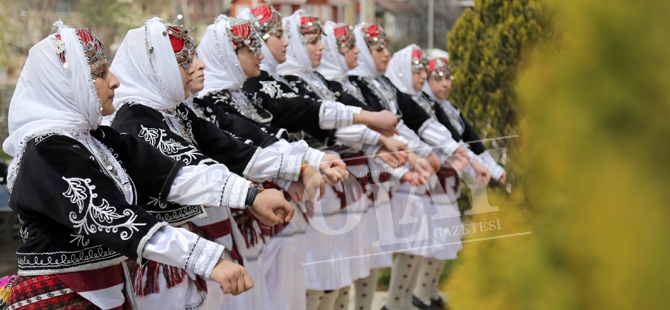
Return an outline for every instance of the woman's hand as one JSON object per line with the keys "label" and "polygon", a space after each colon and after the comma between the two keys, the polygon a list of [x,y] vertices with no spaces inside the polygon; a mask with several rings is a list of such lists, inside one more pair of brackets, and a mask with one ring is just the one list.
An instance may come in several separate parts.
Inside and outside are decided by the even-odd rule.
{"label": "woman's hand", "polygon": [[450,165],[453,169],[460,172],[461,171],[469,164],[469,156],[467,152],[463,148],[459,147],[454,151],[453,155],[449,157],[446,161],[446,163]]}
{"label": "woman's hand", "polygon": [[305,199],[312,199],[316,196],[317,190],[320,190],[320,195],[318,200],[321,200],[325,194],[325,181],[321,174],[315,169],[311,166],[307,165],[307,166],[304,170],[300,176],[300,182],[303,184],[306,195]]}
{"label": "woman's hand", "polygon": [[289,186],[289,187],[287,191],[289,195],[294,203],[298,203],[304,201],[305,199],[304,195],[305,189],[304,185],[300,182],[292,182]]}
{"label": "woman's hand", "polygon": [[441,168],[441,162],[439,158],[436,154],[431,152],[426,159],[430,164],[432,169],[436,174]]}
{"label": "woman's hand", "polygon": [[471,163],[471,165],[476,173],[476,175],[475,180],[478,186],[480,186],[484,187],[489,184],[490,178],[490,174],[488,168],[483,165],[474,159]]}
{"label": "woman's hand", "polygon": [[284,194],[282,192],[275,189],[266,189],[257,194],[250,210],[255,217],[262,223],[265,225],[270,226],[290,221],[294,214],[295,208],[284,198]]}
{"label": "woman's hand", "polygon": [[404,174],[401,180],[404,181],[408,182],[413,186],[422,186],[426,184],[427,183],[427,179],[425,179],[422,175],[415,171],[408,171],[408,172]]}
{"label": "woman's hand", "polygon": [[390,137],[398,133],[396,127],[398,123],[398,117],[394,114],[387,110],[382,110],[384,111],[376,112],[362,111],[358,114],[360,119],[361,119],[360,123],[365,124],[369,128],[382,134],[383,136]]}
{"label": "woman's hand", "polygon": [[222,290],[224,294],[238,295],[251,289],[254,285],[253,281],[244,267],[236,263],[222,259],[220,259],[210,274],[210,279],[220,284]]}
{"label": "woman's hand", "polygon": [[[426,159],[420,157],[413,152],[409,152],[409,156],[408,159],[410,164],[423,178],[427,180],[434,172],[434,167],[432,167],[430,162]],[[439,158],[438,163],[439,165]]]}
{"label": "woman's hand", "polygon": [[502,185],[506,185],[506,172],[504,172],[498,180],[497,182],[501,184]]}
{"label": "woman's hand", "polygon": [[397,162],[398,166],[392,168],[397,168],[397,167],[405,165],[407,158],[407,149],[406,145],[402,142],[394,139],[382,136],[379,140],[379,144],[381,144],[387,150],[390,155],[394,156]]}
{"label": "woman's hand", "polygon": [[336,155],[331,154],[327,154],[323,156],[320,165],[320,169],[323,173],[324,181],[330,185],[334,185],[348,178],[349,174],[346,168],[346,164]]}

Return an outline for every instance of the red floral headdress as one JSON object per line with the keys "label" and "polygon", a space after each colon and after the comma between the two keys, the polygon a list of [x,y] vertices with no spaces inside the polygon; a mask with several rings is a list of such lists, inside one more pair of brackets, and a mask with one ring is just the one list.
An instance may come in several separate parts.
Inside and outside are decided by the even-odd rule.
{"label": "red floral headdress", "polygon": [[[171,45],[177,59],[178,64],[183,67],[186,68],[192,61],[196,46],[193,39],[188,30],[186,30],[183,26],[177,25],[166,25],[166,31],[162,34],[168,36],[170,40]],[[153,51],[153,47],[149,51],[151,54]]]}
{"label": "red floral headdress", "polygon": [[353,49],[355,46],[356,40],[355,42],[355,37],[353,33],[353,27],[349,25],[345,24],[339,24],[334,27],[334,33],[335,39],[339,47],[346,47],[349,49]]}
{"label": "red floral headdress", "polygon": [[386,40],[386,34],[383,28],[379,24],[376,23],[363,26],[361,30],[363,32],[363,36],[365,41],[369,48],[373,48],[377,47],[379,49],[385,46]]}
{"label": "red floral headdress", "polygon": [[[89,64],[94,66],[91,72],[94,79],[102,74],[102,63],[106,58],[106,51],[104,46],[96,36],[87,28],[83,28],[79,29],[76,29],[75,32],[83,48],[84,54]],[[66,69],[68,66],[65,56],[65,45],[61,37],[58,33],[53,41],[55,52],[63,63]]]}
{"label": "red floral headdress", "polygon": [[300,18],[300,31],[302,35],[315,34],[319,35],[323,34],[323,30],[321,22],[319,18],[317,17],[307,15]]}
{"label": "red floral headdress", "polygon": [[228,36],[230,40],[233,45],[235,50],[243,46],[246,46],[257,55],[260,51],[260,42],[257,37],[257,33],[256,32],[249,21],[233,18],[229,18],[229,27],[227,28]]}
{"label": "red floral headdress", "polygon": [[422,50],[420,49],[413,49],[412,52],[412,71],[415,72],[419,72],[426,69],[428,64],[427,58],[425,56]]}
{"label": "red floral headdress", "polygon": [[282,15],[271,5],[263,5],[251,9],[252,17],[252,24],[263,40],[267,40],[271,34],[277,33],[277,29],[281,24]]}
{"label": "red floral headdress", "polygon": [[442,57],[441,57],[430,60],[428,63],[428,70],[431,76],[437,77],[437,78],[445,76],[450,77],[451,68],[449,63],[447,59]]}

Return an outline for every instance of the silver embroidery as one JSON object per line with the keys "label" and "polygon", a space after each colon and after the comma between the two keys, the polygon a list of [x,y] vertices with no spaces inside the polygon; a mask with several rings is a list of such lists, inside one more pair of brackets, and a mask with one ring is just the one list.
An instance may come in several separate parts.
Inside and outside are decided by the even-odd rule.
{"label": "silver embroidery", "polygon": [[184,110],[180,109],[177,110],[177,119],[180,127],[181,135],[186,141],[192,144],[197,144],[192,131],[192,125],[188,117],[188,108]]}
{"label": "silver embroidery", "polygon": [[45,139],[56,134],[57,133],[51,132],[50,132],[43,135],[37,136],[35,139],[35,145],[37,145]]}
{"label": "silver embroidery", "polygon": [[262,86],[260,91],[265,93],[269,95],[272,99],[285,98],[295,98],[298,96],[295,92],[286,93],[282,90],[280,85],[276,82],[278,81],[259,81]]}
{"label": "silver embroidery", "polygon": [[212,97],[215,101],[214,104],[226,104],[231,106],[241,115],[257,123],[262,124],[269,124],[272,120],[272,115],[267,111],[265,112],[271,116],[265,118],[259,114],[258,109],[254,105],[249,102],[247,97],[242,93],[239,92],[235,93],[231,93],[227,90],[222,90],[213,94]]}
{"label": "silver embroidery", "polygon": [[337,101],[337,95],[328,89],[328,88],[319,77],[313,74],[306,76],[301,75],[297,74],[289,74],[299,79],[299,81],[295,81],[292,85],[296,85],[298,83],[302,83],[305,89],[308,92],[316,94],[320,99],[324,100],[328,100]]}
{"label": "silver embroidery", "polygon": [[142,125],[138,136],[156,147],[165,155],[170,157],[175,160],[182,161],[187,165],[199,155],[203,155],[196,148],[190,145],[185,146],[171,138],[165,139],[168,136],[164,129],[156,128],[149,128]]}
{"label": "silver embroidery", "polygon": [[[70,199],[70,202],[78,206],[78,212],[72,211],[69,214],[69,218],[77,234],[85,234],[87,235],[102,231],[116,234],[121,229],[119,236],[122,240],[129,240],[135,231],[139,231],[138,227],[147,225],[144,223],[135,223],[137,216],[134,211],[127,209],[123,210],[122,214],[117,213],[116,208],[110,205],[106,199],[102,198],[99,205],[94,204],[94,199],[99,196],[93,190],[97,187],[91,184],[91,179],[71,178],[62,177],[68,184],[68,188],[66,192],[62,193],[65,197]],[[120,219],[127,219],[123,223],[112,225],[113,222]]]}
{"label": "silver embroidery", "polygon": [[24,225],[22,221],[19,219],[21,226],[19,230],[19,235],[22,240],[24,243],[30,240],[31,238],[27,229]]}
{"label": "silver embroidery", "polygon": [[157,206],[162,209],[166,209],[167,207],[167,203],[165,202],[160,201],[160,199],[158,198],[153,197],[149,197],[150,201],[146,204],[152,206]]}
{"label": "silver embroidery", "polygon": [[17,252],[19,270],[19,274],[26,275],[51,274],[55,272],[46,268],[55,268],[76,271],[79,266],[96,262],[102,267],[111,265],[127,258],[123,257],[119,258],[120,254],[108,248],[98,245],[92,247],[83,249],[78,251],[67,251],[40,253],[23,253]]}
{"label": "silver embroidery", "polygon": [[355,82],[351,82],[347,83],[348,82],[344,82],[340,84],[342,85],[345,92],[353,96],[357,99],[363,103],[367,104],[367,103],[363,97],[361,90]]}
{"label": "silver embroidery", "polygon": [[391,86],[387,84],[386,80],[380,77],[376,79],[372,79],[365,77],[362,79],[367,82],[374,95],[378,98],[385,108],[385,109],[393,112],[399,115],[402,114],[397,105],[397,93],[396,89]]}
{"label": "silver embroidery", "polygon": [[72,243],[76,241],[77,245],[80,246],[88,246],[90,240],[82,235],[76,234],[70,234],[71,238],[72,237],[74,238],[68,243]]}

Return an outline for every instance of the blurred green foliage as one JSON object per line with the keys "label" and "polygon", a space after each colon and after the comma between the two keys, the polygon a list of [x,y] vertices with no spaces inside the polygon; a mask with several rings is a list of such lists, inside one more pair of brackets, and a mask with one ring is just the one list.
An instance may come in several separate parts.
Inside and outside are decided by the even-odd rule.
{"label": "blurred green foliage", "polygon": [[[515,127],[518,110],[517,98],[513,86],[516,79],[519,65],[523,60],[523,51],[540,40],[546,40],[552,38],[545,6],[541,0],[475,0],[474,8],[466,10],[457,21],[448,37],[448,47],[454,78],[451,99],[463,112],[465,116],[481,134],[483,138],[493,138],[516,134]],[[499,140],[492,146],[501,147],[507,145],[507,140]]]}
{"label": "blurred green foliage", "polygon": [[670,146],[664,141],[670,134],[670,58],[668,52],[670,33],[670,2],[653,0],[625,1],[562,0],[551,3],[556,34],[551,45],[539,45],[527,54],[515,83],[510,84],[517,95],[512,107],[518,119],[519,142],[514,144],[515,164],[526,179],[507,197],[497,197],[500,211],[475,216],[477,222],[496,216],[502,222],[503,231],[489,232],[490,236],[531,230],[533,235],[467,243],[446,289],[451,293],[453,307],[459,309],[667,309],[670,302],[670,269],[666,266],[670,258],[670,227],[666,222],[670,217],[670,170],[667,162],[670,157]]}

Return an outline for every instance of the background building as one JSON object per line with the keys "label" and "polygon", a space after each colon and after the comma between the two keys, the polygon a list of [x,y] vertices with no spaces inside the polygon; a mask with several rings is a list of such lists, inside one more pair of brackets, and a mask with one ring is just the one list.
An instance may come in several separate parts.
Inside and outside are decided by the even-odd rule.
{"label": "background building", "polygon": [[374,21],[376,0],[232,0],[230,9],[231,15],[235,15],[244,8],[251,7],[262,4],[272,4],[282,15],[289,15],[299,9],[303,9],[309,13],[322,19],[353,24],[362,20],[367,21]]}
{"label": "background building", "polygon": [[[0,25],[4,30],[0,34],[0,107],[0,139],[6,138],[6,112],[13,93],[14,86],[25,61],[29,48],[52,32],[53,21],[60,19],[72,27],[89,27],[108,48],[108,60],[113,61],[113,57],[128,30],[140,26],[150,17],[157,16],[166,21],[173,21],[178,14],[184,15],[181,21],[187,28],[195,28],[194,37],[198,43],[207,26],[220,14],[227,14],[233,16],[245,8],[266,4],[272,5],[284,15],[289,15],[301,8],[323,20],[331,20],[353,24],[363,21],[381,23],[387,31],[390,40],[390,50],[394,51],[412,42],[426,48],[427,38],[427,22],[428,0],[0,0]],[[472,6],[472,1],[452,0],[434,0],[435,27],[434,36],[434,47],[446,50],[446,34],[465,7]]]}

